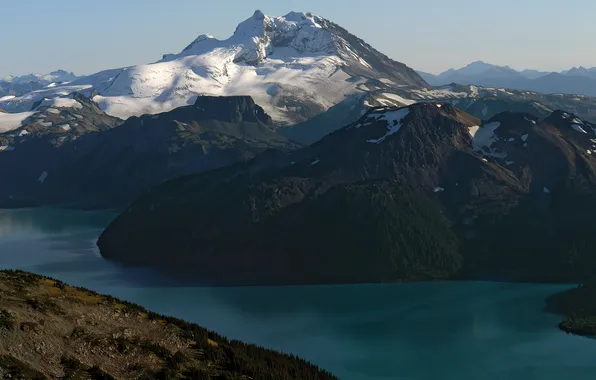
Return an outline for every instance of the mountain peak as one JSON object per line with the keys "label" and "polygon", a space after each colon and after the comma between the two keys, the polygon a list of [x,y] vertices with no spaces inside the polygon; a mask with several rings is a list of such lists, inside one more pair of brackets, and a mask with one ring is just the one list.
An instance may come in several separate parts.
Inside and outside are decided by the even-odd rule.
{"label": "mountain peak", "polygon": [[198,96],[193,107],[202,111],[203,118],[208,119],[219,120],[234,123],[239,123],[243,121],[250,122],[261,122],[265,124],[272,124],[272,120],[259,105],[258,106],[250,96],[231,96],[227,97],[209,96]]}
{"label": "mountain peak", "polygon": [[264,20],[266,16],[263,12],[259,10],[255,10],[252,17],[251,18],[258,20]]}

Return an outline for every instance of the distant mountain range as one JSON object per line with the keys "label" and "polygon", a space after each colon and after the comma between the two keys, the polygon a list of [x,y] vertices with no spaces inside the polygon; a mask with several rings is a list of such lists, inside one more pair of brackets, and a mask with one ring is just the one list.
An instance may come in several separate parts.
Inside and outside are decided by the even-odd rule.
{"label": "distant mountain range", "polygon": [[19,76],[13,76],[11,75],[0,79],[0,81],[9,83],[18,84],[22,84],[32,82],[38,82],[44,84],[58,83],[69,82],[78,78],[74,73],[65,71],[60,69],[46,74],[30,74]]}
{"label": "distant mountain range", "polygon": [[588,68],[580,67],[558,72],[545,72],[534,70],[517,71],[507,66],[500,66],[478,61],[459,69],[451,69],[437,75],[419,71],[418,72],[429,84],[437,86],[454,83],[461,84],[468,84],[481,86],[513,89],[534,91],[549,94],[555,93],[578,94],[596,96],[596,68]]}
{"label": "distant mountain range", "polygon": [[0,79],[0,99],[4,98],[4,100],[14,97],[18,97],[33,91],[39,90],[45,87],[52,87],[63,83],[67,83],[78,78],[74,73],[63,70],[58,70],[47,74],[30,74],[19,76],[8,76]]}

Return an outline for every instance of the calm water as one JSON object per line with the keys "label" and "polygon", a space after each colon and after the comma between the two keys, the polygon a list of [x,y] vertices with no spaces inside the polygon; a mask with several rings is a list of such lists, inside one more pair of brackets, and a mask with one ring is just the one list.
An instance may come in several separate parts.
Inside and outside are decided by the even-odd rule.
{"label": "calm water", "polygon": [[596,340],[565,335],[556,328],[559,317],[542,312],[545,296],[566,287],[547,285],[510,284],[474,282],[312,287],[206,288],[177,284],[150,271],[126,269],[102,260],[95,247],[95,239],[114,215],[102,213],[43,209],[0,212],[0,268],[19,268],[47,275],[135,302],[159,312],[191,320],[230,337],[297,354],[330,370],[343,379],[372,380],[395,379],[519,380],[523,379],[560,380],[587,379],[596,378]]}

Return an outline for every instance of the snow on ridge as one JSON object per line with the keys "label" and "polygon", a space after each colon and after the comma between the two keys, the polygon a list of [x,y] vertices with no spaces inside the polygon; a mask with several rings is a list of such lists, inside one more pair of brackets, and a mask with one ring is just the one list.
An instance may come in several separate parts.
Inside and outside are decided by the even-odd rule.
{"label": "snow on ridge", "polygon": [[396,94],[390,93],[383,93],[381,94],[385,97],[396,101],[407,106],[408,106],[417,102],[414,100],[404,98]]}
{"label": "snow on ridge", "polygon": [[578,124],[572,124],[571,127],[575,130],[582,133],[587,134],[587,132]]}
{"label": "snow on ridge", "polygon": [[74,99],[66,97],[57,97],[53,98],[44,98],[38,108],[43,107],[71,108],[82,109],[83,107],[81,103]]}
{"label": "snow on ridge", "polygon": [[382,136],[380,138],[367,140],[367,142],[372,143],[379,144],[383,142],[387,137],[392,135],[398,132],[401,128],[403,119],[408,116],[410,110],[407,106],[396,110],[388,111],[381,113],[372,113],[367,116],[370,118],[375,118],[378,120],[383,120],[387,121],[387,132]]}
{"label": "snow on ridge", "polygon": [[179,54],[165,57],[166,60],[191,55],[202,55],[213,49],[232,46],[239,47],[235,52],[234,61],[243,61],[248,63],[261,62],[272,52],[276,42],[282,41],[298,51],[321,52],[328,52],[334,45],[334,41],[330,33],[321,26],[326,22],[323,18],[307,13],[291,12],[284,16],[276,17],[268,16],[256,10],[252,17],[240,23],[232,36],[224,40],[219,40],[208,35],[201,35],[190,44]]}
{"label": "snow on ridge", "polygon": [[0,133],[2,133],[17,129],[21,127],[23,121],[34,114],[34,112],[23,112],[21,113],[0,113]]}
{"label": "snow on ridge", "polygon": [[[42,89],[33,91],[19,97],[7,98],[6,97],[0,98],[0,107],[6,111],[16,113],[29,111],[36,102],[45,98],[49,98],[69,96],[70,94],[91,89],[94,85],[90,84],[82,84],[74,85],[68,84],[70,85],[58,85],[55,87]],[[91,76],[84,80],[92,81]]]}

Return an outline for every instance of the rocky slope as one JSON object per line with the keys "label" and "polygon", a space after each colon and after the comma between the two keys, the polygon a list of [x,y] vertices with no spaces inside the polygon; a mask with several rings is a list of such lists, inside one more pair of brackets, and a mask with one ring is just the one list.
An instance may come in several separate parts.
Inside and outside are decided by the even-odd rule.
{"label": "rocky slope", "polygon": [[0,378],[5,379],[234,379],[337,379],[332,375],[301,359],[237,341],[227,339],[194,324],[148,311],[137,305],[85,289],[73,287],[56,280],[20,271],[0,271]]}
{"label": "rocky slope", "polygon": [[28,111],[33,103],[42,97],[50,97],[75,91],[96,91],[94,98],[106,113],[125,119],[131,116],[160,113],[192,103],[198,95],[228,96],[237,95],[251,95],[280,126],[305,121],[343,100],[347,96],[376,88],[410,87],[420,89],[428,86],[415,71],[403,64],[392,60],[330,20],[308,13],[291,12],[283,17],[270,17],[257,10],[251,17],[240,23],[231,37],[220,41],[207,34],[198,37],[182,51],[176,54],[166,54],[158,62],[124,68],[108,70],[78,79],[70,83],[29,93],[20,97],[0,102],[0,107],[11,112]]}
{"label": "rocky slope", "polygon": [[86,207],[122,207],[152,186],[164,180],[192,173],[196,173],[251,159],[257,154],[272,148],[281,150],[294,149],[297,145],[276,134],[270,117],[248,97],[199,97],[193,105],[178,108],[163,114],[130,118],[113,129],[113,123],[106,126],[103,119],[118,120],[102,112],[96,104],[77,95],[76,99],[56,98],[46,102],[78,101],[79,107],[63,107],[38,105],[43,109],[26,119],[23,126],[0,136],[0,146],[6,147],[0,151],[0,176],[11,179],[0,188],[0,205],[7,207],[26,205],[68,204]]}
{"label": "rocky slope", "polygon": [[222,284],[258,284],[373,282],[463,277],[545,281],[571,281],[583,276],[590,260],[593,235],[587,231],[596,182],[596,161],[592,153],[596,146],[594,126],[566,112],[555,112],[541,120],[529,114],[503,113],[482,124],[479,120],[444,103],[418,103],[402,109],[384,108],[371,110],[357,122],[335,132],[307,148],[294,152],[262,155],[252,161],[201,175],[181,178],[156,187],[135,202],[106,229],[98,241],[102,255],[109,259],[185,272],[202,282]]}
{"label": "rocky slope", "polygon": [[596,122],[596,98],[587,96],[558,94],[548,95],[527,91],[522,91],[499,88],[488,88],[471,85],[452,84],[429,89],[399,89],[367,91],[366,93],[352,96],[337,105],[332,107],[325,112],[302,123],[279,129],[280,133],[295,141],[305,144],[310,144],[345,125],[355,122],[372,107],[399,107],[408,105],[418,102],[448,102],[457,108],[483,120],[487,120],[500,113],[508,111],[527,113],[539,118],[544,118],[548,116],[555,110],[561,110],[572,113],[585,120]]}

